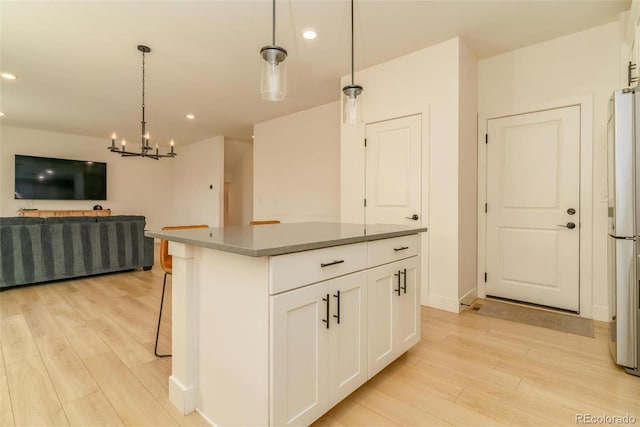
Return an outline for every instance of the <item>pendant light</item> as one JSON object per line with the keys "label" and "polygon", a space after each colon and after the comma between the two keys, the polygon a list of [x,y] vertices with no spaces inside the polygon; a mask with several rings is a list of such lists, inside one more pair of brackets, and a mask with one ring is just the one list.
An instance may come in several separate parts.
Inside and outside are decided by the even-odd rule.
{"label": "pendant light", "polygon": [[273,15],[272,44],[263,47],[260,51],[262,60],[260,93],[261,99],[271,101],[283,101],[286,95],[286,65],[284,61],[287,56],[287,52],[284,48],[277,46],[275,41],[276,23],[276,19],[275,0],[273,0]]}
{"label": "pendant light", "polygon": [[359,85],[354,84],[354,0],[351,0],[351,84],[343,87],[343,123],[348,124],[354,124],[362,121],[362,115],[361,98],[357,98],[363,93],[363,87]]}

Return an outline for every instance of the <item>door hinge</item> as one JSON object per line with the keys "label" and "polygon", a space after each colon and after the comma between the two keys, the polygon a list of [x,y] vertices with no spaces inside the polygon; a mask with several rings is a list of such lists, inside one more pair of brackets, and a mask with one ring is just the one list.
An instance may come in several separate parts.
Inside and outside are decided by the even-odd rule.
{"label": "door hinge", "polygon": [[486,284],[487,280],[487,272],[485,272],[484,275],[484,281]]}
{"label": "door hinge", "polygon": [[364,146],[367,147],[367,140],[365,137],[364,142]]}
{"label": "door hinge", "polygon": [[364,207],[368,206],[367,205],[367,201],[365,197],[364,202]]}
{"label": "door hinge", "polygon": [[488,211],[488,203],[485,203],[484,210],[486,214]]}
{"label": "door hinge", "polygon": [[488,144],[488,134],[485,134],[485,144]]}

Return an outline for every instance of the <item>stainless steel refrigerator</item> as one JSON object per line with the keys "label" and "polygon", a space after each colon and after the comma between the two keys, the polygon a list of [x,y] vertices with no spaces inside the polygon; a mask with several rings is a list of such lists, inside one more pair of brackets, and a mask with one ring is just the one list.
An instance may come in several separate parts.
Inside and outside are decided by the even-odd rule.
{"label": "stainless steel refrigerator", "polygon": [[630,89],[614,91],[609,105],[608,136],[607,140],[608,150],[608,287],[609,293],[610,351],[616,363],[623,366],[628,373],[640,376],[639,364],[640,318],[640,140],[640,90]]}

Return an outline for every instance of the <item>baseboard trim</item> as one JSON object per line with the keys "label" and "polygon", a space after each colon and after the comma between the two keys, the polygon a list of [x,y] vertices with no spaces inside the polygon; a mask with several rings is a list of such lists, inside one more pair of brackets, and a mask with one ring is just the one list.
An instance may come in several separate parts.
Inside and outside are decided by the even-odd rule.
{"label": "baseboard trim", "polygon": [[195,411],[195,387],[186,387],[176,378],[173,376],[169,376],[169,399],[174,406],[185,415]]}
{"label": "baseboard trim", "polygon": [[464,295],[459,299],[459,304],[462,306],[468,306],[472,304],[478,297],[478,292],[477,288],[473,288]]}
{"label": "baseboard trim", "polygon": [[201,416],[204,421],[208,424],[213,427],[219,427],[214,422],[205,415],[198,409],[196,409],[195,412]]}
{"label": "baseboard trim", "polygon": [[592,310],[592,320],[595,320],[604,322],[608,322],[609,320],[609,311],[608,306],[593,305]]}
{"label": "baseboard trim", "polygon": [[428,295],[428,302],[427,306],[438,309],[455,313],[460,313],[461,309],[460,303],[458,300],[440,296],[436,295]]}

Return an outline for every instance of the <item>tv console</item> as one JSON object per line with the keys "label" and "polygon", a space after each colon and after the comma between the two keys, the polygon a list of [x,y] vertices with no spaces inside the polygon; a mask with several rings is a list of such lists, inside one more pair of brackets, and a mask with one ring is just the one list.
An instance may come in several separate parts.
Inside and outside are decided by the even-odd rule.
{"label": "tv console", "polygon": [[19,212],[19,216],[28,217],[50,217],[73,216],[111,216],[111,209],[95,210],[50,210],[28,209],[21,209]]}

